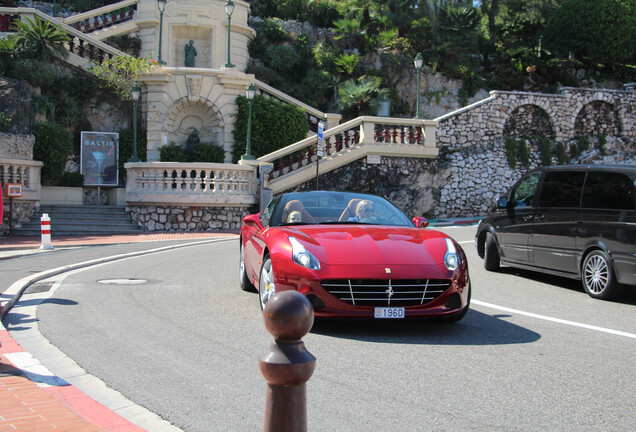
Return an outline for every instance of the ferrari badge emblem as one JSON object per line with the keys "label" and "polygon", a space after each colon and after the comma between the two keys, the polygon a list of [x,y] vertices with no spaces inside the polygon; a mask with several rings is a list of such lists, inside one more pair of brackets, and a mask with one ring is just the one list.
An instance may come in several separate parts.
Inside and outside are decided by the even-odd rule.
{"label": "ferrari badge emblem", "polygon": [[389,268],[385,268],[386,275],[387,274],[391,274],[391,269]]}

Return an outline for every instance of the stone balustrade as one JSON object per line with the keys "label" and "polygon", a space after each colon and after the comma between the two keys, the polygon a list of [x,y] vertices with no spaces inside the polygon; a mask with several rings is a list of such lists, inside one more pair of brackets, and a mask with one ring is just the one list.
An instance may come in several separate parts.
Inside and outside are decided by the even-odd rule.
{"label": "stone balustrade", "polygon": [[63,19],[64,23],[86,33],[90,33],[129,21],[134,20],[137,8],[138,0],[127,0],[112,4],[96,9],[79,14],[73,15]]}
{"label": "stone balustrade", "polygon": [[126,54],[94,38],[85,34],[80,30],[73,28],[57,18],[54,18],[34,8],[8,8],[0,7],[0,32],[8,32],[13,31],[13,23],[19,20],[28,18],[34,20],[38,17],[44,21],[48,21],[66,31],[71,40],[64,45],[70,54],[67,62],[75,66],[85,67],[89,67],[89,61],[94,61],[100,63],[107,59],[111,59],[116,56],[125,56]]}
{"label": "stone balustrade", "polygon": [[181,206],[248,206],[258,203],[258,186],[254,167],[241,165],[210,163],[142,162],[142,163],[125,163],[127,174],[126,197],[127,204],[159,204]]}
{"label": "stone balustrade", "polygon": [[[376,155],[419,158],[435,158],[438,153],[435,143],[435,130],[438,122],[429,120],[363,116],[324,131],[324,146],[323,155],[318,163],[318,173],[323,174],[337,167],[368,155]],[[314,135],[304,140],[259,158],[258,162],[272,165],[273,169],[268,174],[269,187],[276,193],[283,191],[308,180],[316,174],[316,168],[318,145],[318,137]]]}
{"label": "stone balustrade", "polygon": [[38,201],[40,198],[40,174],[43,163],[39,161],[16,159],[0,158],[0,182],[3,186],[8,183],[22,184],[22,194],[21,201]]}

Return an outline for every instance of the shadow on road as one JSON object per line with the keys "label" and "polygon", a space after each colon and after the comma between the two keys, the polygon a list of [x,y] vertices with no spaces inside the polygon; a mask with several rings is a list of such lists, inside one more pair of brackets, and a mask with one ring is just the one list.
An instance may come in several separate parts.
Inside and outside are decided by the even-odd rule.
{"label": "shadow on road", "polygon": [[[554,286],[557,289],[566,289],[574,292],[578,292],[587,297],[587,293],[585,292],[580,280],[566,278],[528,270],[509,267],[502,267],[499,271],[503,274],[511,275],[538,282]],[[605,301],[631,305],[636,305],[636,288],[625,286],[622,294],[615,298]]]}
{"label": "shadow on road", "polygon": [[537,333],[506,321],[510,315],[489,315],[470,309],[468,313],[459,323],[447,323],[431,320],[326,320],[315,320],[311,333],[340,338],[379,343],[410,344],[441,345],[498,345],[531,343],[540,339],[541,335]]}

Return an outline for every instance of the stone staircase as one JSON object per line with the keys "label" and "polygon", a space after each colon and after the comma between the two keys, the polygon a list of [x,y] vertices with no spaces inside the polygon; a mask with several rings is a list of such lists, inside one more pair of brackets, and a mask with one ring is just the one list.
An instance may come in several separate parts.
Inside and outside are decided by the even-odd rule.
{"label": "stone staircase", "polygon": [[141,228],[136,225],[126,211],[124,206],[110,206],[106,205],[96,206],[47,205],[41,207],[39,211],[34,214],[30,222],[24,224],[19,228],[14,227],[12,235],[41,235],[40,217],[45,213],[51,218],[51,235],[101,235],[124,234],[134,234],[142,232]]}

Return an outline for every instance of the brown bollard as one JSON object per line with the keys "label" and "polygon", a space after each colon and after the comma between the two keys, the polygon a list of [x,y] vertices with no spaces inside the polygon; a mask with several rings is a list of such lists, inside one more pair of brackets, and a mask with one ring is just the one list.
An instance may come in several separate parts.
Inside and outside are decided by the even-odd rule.
{"label": "brown bollard", "polygon": [[259,360],[259,368],[268,383],[265,406],[263,432],[307,432],[306,383],[314,372],[316,359],[305,347],[301,339],[311,329],[314,319],[313,307],[304,295],[295,290],[278,292],[269,299],[263,311],[265,326],[275,339],[270,348]]}

